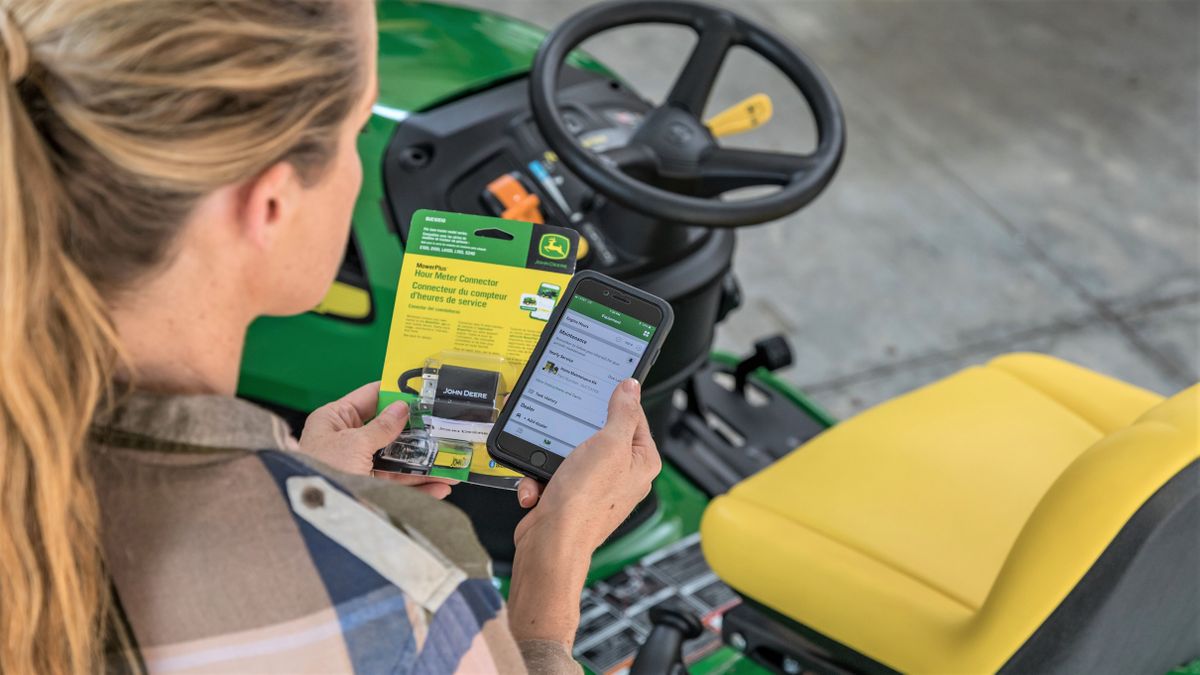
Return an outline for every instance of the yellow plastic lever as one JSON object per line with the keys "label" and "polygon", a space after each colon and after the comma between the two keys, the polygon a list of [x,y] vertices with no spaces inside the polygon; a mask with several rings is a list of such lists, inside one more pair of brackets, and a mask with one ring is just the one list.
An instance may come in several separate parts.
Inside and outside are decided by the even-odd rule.
{"label": "yellow plastic lever", "polygon": [[313,311],[319,313],[354,320],[366,319],[371,314],[371,299],[367,290],[339,281],[334,281],[322,302]]}
{"label": "yellow plastic lever", "polygon": [[773,109],[770,97],[762,92],[749,97],[718,113],[709,119],[706,123],[711,133],[716,137],[722,137],[742,133],[756,128],[768,122],[772,118]]}

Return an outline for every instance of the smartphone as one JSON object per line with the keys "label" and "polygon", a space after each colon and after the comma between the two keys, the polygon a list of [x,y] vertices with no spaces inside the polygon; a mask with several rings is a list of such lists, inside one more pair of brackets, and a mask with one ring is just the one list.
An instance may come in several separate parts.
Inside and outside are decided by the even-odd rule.
{"label": "smartphone", "polygon": [[522,374],[506,402],[487,440],[487,450],[496,462],[521,473],[548,481],[563,460],[579,445],[605,425],[610,397],[618,384],[631,376],[642,381],[655,361],[673,321],[673,311],[666,301],[602,274],[586,270],[575,275],[555,307]]}

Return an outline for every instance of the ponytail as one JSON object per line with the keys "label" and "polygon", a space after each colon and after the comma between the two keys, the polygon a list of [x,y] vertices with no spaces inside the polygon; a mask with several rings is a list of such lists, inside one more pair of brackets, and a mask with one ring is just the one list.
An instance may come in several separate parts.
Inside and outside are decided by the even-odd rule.
{"label": "ponytail", "polygon": [[61,249],[61,191],[48,156],[21,99],[19,88],[29,66],[28,48],[7,11],[0,9],[0,362],[0,673],[92,672],[99,668],[98,652],[107,608],[107,585],[100,561],[98,508],[82,448],[92,416],[111,372],[115,343],[114,332],[95,290]]}
{"label": "ponytail", "polygon": [[172,247],[195,205],[215,189],[247,180],[280,161],[290,162],[304,180],[314,181],[331,167],[341,126],[365,87],[358,11],[373,11],[373,4],[338,0],[187,0],[0,0],[0,673],[94,672],[100,668],[101,636],[111,635],[129,646],[123,626],[107,621],[113,604],[101,559],[100,514],[84,447],[97,404],[112,398],[107,388],[119,362],[119,344],[106,305],[170,259]]}

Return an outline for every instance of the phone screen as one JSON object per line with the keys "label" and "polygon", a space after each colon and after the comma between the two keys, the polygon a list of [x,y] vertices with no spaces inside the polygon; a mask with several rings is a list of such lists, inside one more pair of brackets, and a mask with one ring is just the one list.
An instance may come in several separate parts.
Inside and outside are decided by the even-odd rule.
{"label": "phone screen", "polygon": [[618,384],[633,374],[656,331],[655,326],[581,295],[572,296],[502,431],[563,457],[605,425],[610,397]]}

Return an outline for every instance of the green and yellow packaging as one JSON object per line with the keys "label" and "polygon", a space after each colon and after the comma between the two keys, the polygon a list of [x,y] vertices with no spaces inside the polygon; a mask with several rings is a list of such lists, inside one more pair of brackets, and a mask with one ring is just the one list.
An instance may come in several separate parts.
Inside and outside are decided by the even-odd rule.
{"label": "green and yellow packaging", "polygon": [[[379,410],[398,400],[405,400],[415,412],[421,397],[404,391],[401,379],[416,378],[424,365],[493,369],[500,373],[500,401],[516,381],[573,272],[579,244],[577,232],[566,228],[450,212],[419,210],[413,215],[398,287],[380,389]],[[439,443],[429,475],[498,487],[514,488],[520,475],[494,464],[482,443],[483,437]],[[410,427],[437,429],[436,423],[454,423],[415,413],[410,420]]]}

